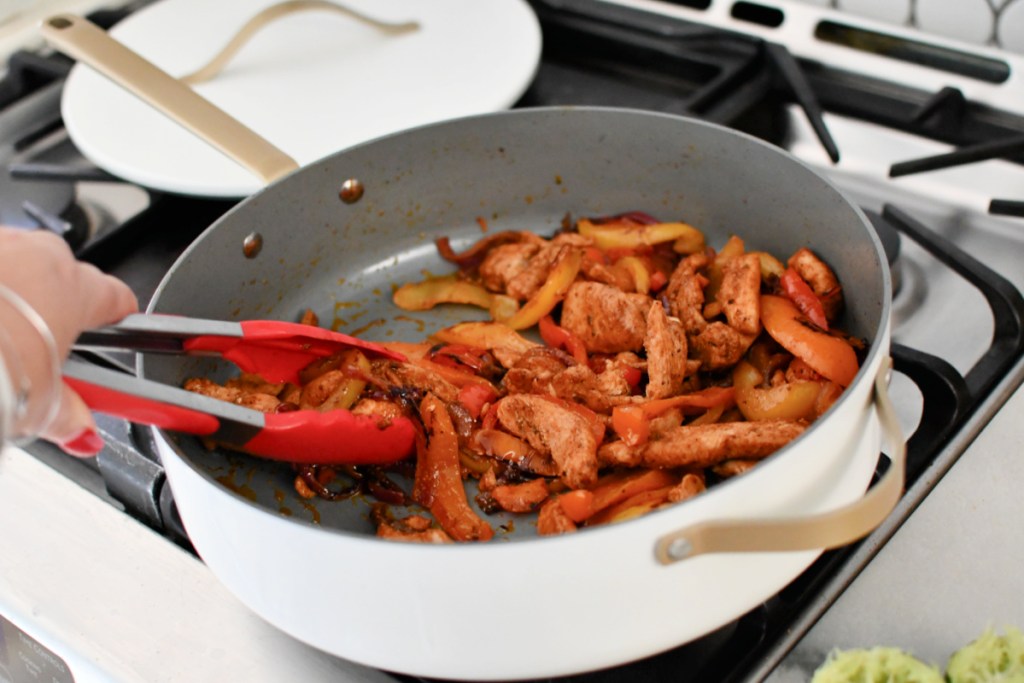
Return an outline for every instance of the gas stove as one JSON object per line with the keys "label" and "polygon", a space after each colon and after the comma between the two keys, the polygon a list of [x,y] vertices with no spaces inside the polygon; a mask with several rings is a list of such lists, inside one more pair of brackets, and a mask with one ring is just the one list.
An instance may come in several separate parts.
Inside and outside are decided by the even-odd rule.
{"label": "gas stove", "polygon": [[[968,466],[981,461],[996,474],[1007,466],[975,453],[979,443],[1020,444],[1024,372],[1024,218],[1024,107],[1019,100],[1023,59],[1006,51],[972,46],[826,9],[792,3],[631,0],[531,0],[543,27],[544,53],[535,81],[516,106],[595,105],[648,109],[711,120],[764,138],[818,168],[865,210],[886,246],[896,285],[893,313],[894,400],[908,439],[907,490],[890,519],[859,544],[829,552],[777,596],[718,632],[647,660],[567,679],[573,681],[654,680],[733,681],[805,678],[831,645],[856,646],[873,622],[848,604],[848,594],[863,599],[862,582],[885,583],[875,568],[899,565],[904,529],[919,529],[918,512],[943,499],[948,481],[983,478],[992,497],[1003,489]],[[0,501],[32,508],[0,536],[5,546],[25,549],[25,562],[2,561],[0,679],[37,668],[64,680],[213,680],[219,673],[256,680],[411,680],[343,662],[299,644],[262,623],[220,588],[193,553],[146,430],[100,416],[99,426],[108,445],[95,460],[76,460],[41,442],[10,450],[0,459]],[[161,194],[127,184],[93,166],[79,154],[60,124],[58,95],[70,61],[36,49],[13,53],[0,92],[0,156],[9,170],[0,187],[0,215],[5,223],[63,233],[80,257],[129,282],[143,306],[179,253],[235,203]],[[93,16],[102,26],[116,22],[129,8]],[[1004,614],[1024,626],[1024,612]]]}

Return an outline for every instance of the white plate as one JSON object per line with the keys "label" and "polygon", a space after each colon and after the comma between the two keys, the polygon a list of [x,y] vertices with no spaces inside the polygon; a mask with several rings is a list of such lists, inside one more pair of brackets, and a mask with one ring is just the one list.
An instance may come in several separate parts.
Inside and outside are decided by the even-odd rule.
{"label": "white plate", "polygon": [[[351,145],[422,124],[509,108],[532,82],[540,58],[541,36],[538,20],[524,0],[344,0],[346,6],[385,21],[418,21],[417,31],[392,36],[332,11],[310,10],[285,16],[263,27],[213,80],[196,85],[194,89],[304,165]],[[84,64],[73,67],[63,92],[62,111],[70,139],[91,162],[115,175],[147,187],[170,192],[213,197],[244,197],[264,187],[261,179]],[[248,19],[279,0],[163,0],[134,13],[110,30],[111,35],[177,78],[191,72],[210,60]]]}

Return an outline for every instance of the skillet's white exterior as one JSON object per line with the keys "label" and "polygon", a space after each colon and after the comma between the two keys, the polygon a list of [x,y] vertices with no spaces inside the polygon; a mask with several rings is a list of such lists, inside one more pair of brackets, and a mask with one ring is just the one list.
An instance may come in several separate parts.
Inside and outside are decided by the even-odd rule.
{"label": "skillet's white exterior", "polygon": [[875,469],[881,436],[871,401],[872,379],[884,354],[877,354],[838,409],[799,441],[760,466],[754,476],[743,477],[677,507],[624,524],[556,538],[451,547],[386,542],[296,523],[256,506],[208,480],[176,456],[173,445],[161,436],[157,439],[181,516],[199,554],[228,588],[257,613],[292,636],[335,655],[378,668],[422,676],[469,680],[506,680],[566,675],[625,663],[685,643],[734,620],[782,589],[819,556],[817,552],[737,554],[698,557],[669,567],[656,563],[653,548],[658,536],[699,521],[723,518],[782,516],[829,510],[862,496]]}

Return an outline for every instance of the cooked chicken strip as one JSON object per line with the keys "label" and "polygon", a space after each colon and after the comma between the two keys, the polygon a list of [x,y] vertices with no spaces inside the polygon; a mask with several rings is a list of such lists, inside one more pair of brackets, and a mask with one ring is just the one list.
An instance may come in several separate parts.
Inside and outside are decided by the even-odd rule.
{"label": "cooked chicken strip", "polygon": [[702,252],[688,256],[680,261],[673,272],[665,291],[671,315],[681,321],[688,336],[698,334],[707,324],[702,312],[705,299],[703,288],[707,281],[697,272],[708,265],[708,256]]}
{"label": "cooked chicken strip", "polygon": [[[582,404],[597,413],[610,413],[611,407],[611,397],[617,395],[628,394],[628,385],[620,375],[621,384],[611,388],[609,378],[604,381],[588,367],[583,365],[577,365],[565,369],[551,378],[550,388],[552,393],[560,398]],[[610,390],[617,392],[612,394]]]}
{"label": "cooked chicken strip", "polygon": [[269,394],[252,391],[248,391],[234,387],[225,387],[205,378],[190,378],[184,384],[184,388],[190,391],[255,410],[266,413],[274,412],[281,402],[277,397]]}
{"label": "cooked chicken strip", "polygon": [[[727,367],[739,361],[756,337],[757,332],[745,333],[723,322],[708,322],[703,316],[705,278],[697,270],[707,265],[707,256],[703,254],[694,254],[682,260],[673,273],[667,286],[666,293],[671,313],[681,321],[686,332],[691,354],[699,358],[703,367],[709,370],[715,370]],[[760,265],[751,273],[749,267],[758,258],[754,256],[747,265],[733,268],[726,299],[732,299],[733,315],[745,319],[748,326],[752,319],[755,326],[759,326],[759,303],[751,304],[750,297],[757,297],[750,278],[756,274],[758,293]]]}
{"label": "cooked chicken strip", "polygon": [[646,331],[646,316],[650,300],[646,295],[623,292],[614,287],[594,282],[577,281],[569,289],[563,304],[561,322],[562,327],[576,335],[584,344],[588,352],[615,353],[625,351],[637,351],[641,349]]}
{"label": "cooked chicken strip", "polygon": [[544,284],[561,249],[561,245],[547,244],[542,247],[529,260],[525,267],[514,276],[508,280],[506,287],[506,293],[517,300],[524,301],[528,299]]}
{"label": "cooked chicken strip", "polygon": [[711,371],[729,367],[738,363],[756,338],[756,335],[747,335],[722,322],[716,321],[708,324],[699,334],[689,337],[689,344],[694,353],[700,360],[703,368]]}
{"label": "cooked chicken strip", "polygon": [[686,375],[688,349],[686,336],[681,323],[677,320],[668,318],[660,301],[653,301],[647,314],[644,344],[647,356],[648,383],[646,389],[646,397],[653,399],[669,397],[680,392]]}
{"label": "cooked chicken strip", "polygon": [[511,433],[523,439],[532,447],[542,452],[550,454],[559,468],[559,476],[570,488],[586,488],[597,480],[597,443],[593,433],[584,418],[552,401],[539,396],[523,394],[508,395],[497,404],[497,417],[501,425]]}
{"label": "cooked chicken strip", "polygon": [[630,447],[621,441],[603,445],[598,453],[601,463],[658,468],[687,467],[705,468],[733,458],[755,459],[764,458],[777,450],[802,433],[806,427],[803,423],[785,420],[758,422],[731,422],[678,427],[662,433],[658,439],[636,447]]}
{"label": "cooked chicken strip", "polygon": [[538,244],[527,242],[517,242],[496,246],[489,251],[480,266],[479,271],[482,283],[487,289],[496,292],[505,292],[509,282],[527,269],[531,258],[539,252],[542,247]]}
{"label": "cooked chicken strip", "polygon": [[371,362],[371,374],[380,379],[385,383],[396,386],[410,386],[434,394],[446,402],[453,402],[458,398],[459,389],[439,375],[431,370],[408,363],[378,359]]}
{"label": "cooked chicken strip", "polygon": [[723,278],[717,296],[729,325],[741,333],[755,336],[760,330],[760,260],[757,254],[746,254],[728,260],[723,267]]}
{"label": "cooked chicken strip", "polygon": [[547,394],[552,393],[550,386],[554,377],[575,362],[572,358],[553,349],[539,346],[522,354],[516,362],[506,373],[502,381],[503,386],[509,394],[522,393]]}

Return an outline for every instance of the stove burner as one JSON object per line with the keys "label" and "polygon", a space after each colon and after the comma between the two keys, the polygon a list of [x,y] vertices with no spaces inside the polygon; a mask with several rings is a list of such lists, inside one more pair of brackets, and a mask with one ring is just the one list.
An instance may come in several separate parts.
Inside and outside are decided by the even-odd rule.
{"label": "stove burner", "polygon": [[893,226],[880,215],[874,212],[865,212],[876,232],[881,242],[887,258],[891,276],[894,296],[899,291],[902,285],[902,262],[900,258],[900,234]]}
{"label": "stove burner", "polygon": [[23,158],[26,141],[36,139],[41,132],[59,123],[59,111],[60,83],[56,83],[39,90],[0,112],[0,164],[7,171],[0,176],[0,221],[5,225],[24,228],[48,228],[60,234],[75,237],[81,233],[81,222],[73,210],[75,191],[71,182],[59,183],[17,178],[10,168]]}

